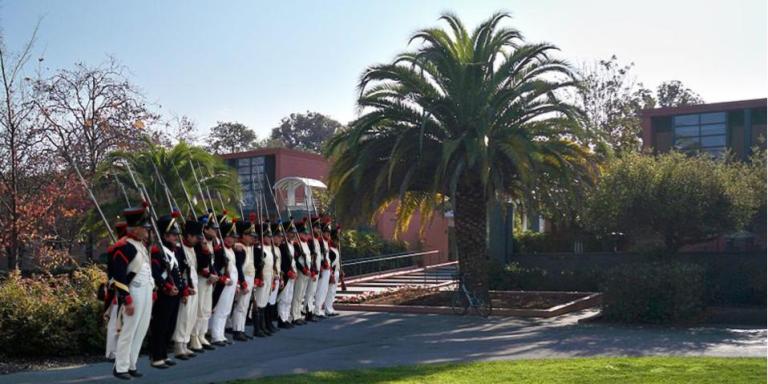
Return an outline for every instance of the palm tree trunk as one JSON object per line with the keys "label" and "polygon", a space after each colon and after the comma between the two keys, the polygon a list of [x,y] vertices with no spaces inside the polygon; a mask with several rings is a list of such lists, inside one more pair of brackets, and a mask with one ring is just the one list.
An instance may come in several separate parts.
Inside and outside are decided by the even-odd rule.
{"label": "palm tree trunk", "polygon": [[454,203],[454,219],[456,232],[459,266],[461,272],[465,274],[466,283],[470,289],[474,288],[479,293],[487,292],[488,288],[487,222],[487,203],[482,185],[478,182],[465,182],[458,186]]}

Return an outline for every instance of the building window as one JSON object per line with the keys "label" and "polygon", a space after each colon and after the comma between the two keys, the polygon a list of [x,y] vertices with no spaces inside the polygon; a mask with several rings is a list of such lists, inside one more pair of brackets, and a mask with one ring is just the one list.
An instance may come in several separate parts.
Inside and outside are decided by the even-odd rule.
{"label": "building window", "polygon": [[263,191],[263,184],[265,168],[265,159],[263,155],[258,157],[238,159],[236,164],[239,181],[242,187],[243,195],[242,205],[245,209],[255,206],[256,196],[259,196]]}
{"label": "building window", "polygon": [[715,156],[719,156],[723,154],[726,148],[726,112],[717,112],[715,113],[691,114],[674,116],[673,120],[674,134],[674,145],[675,149],[685,152],[705,152]]}

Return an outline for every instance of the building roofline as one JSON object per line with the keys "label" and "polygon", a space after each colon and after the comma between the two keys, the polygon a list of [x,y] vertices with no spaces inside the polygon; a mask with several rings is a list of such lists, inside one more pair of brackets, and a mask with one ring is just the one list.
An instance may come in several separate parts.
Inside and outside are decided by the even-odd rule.
{"label": "building roofline", "polygon": [[305,151],[295,149],[283,148],[262,148],[248,151],[229,153],[220,155],[221,158],[226,159],[236,159],[269,155],[275,155],[283,153],[315,160],[327,160],[321,155]]}
{"label": "building roofline", "polygon": [[642,110],[640,113],[642,117],[664,116],[691,113],[697,113],[721,111],[727,110],[748,108],[765,107],[768,102],[768,98],[760,98],[754,99],[733,101],[702,104],[674,107],[668,107]]}

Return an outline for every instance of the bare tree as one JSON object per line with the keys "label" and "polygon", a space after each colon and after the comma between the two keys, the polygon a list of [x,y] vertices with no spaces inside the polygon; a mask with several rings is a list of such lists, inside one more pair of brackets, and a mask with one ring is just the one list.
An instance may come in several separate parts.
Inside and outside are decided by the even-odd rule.
{"label": "bare tree", "polygon": [[20,229],[19,225],[22,213],[20,207],[20,195],[24,193],[25,164],[32,160],[39,151],[32,150],[40,145],[40,137],[34,123],[36,110],[32,101],[29,80],[24,73],[31,56],[39,25],[38,23],[30,38],[21,50],[16,54],[9,52],[0,34],[0,75],[2,79],[2,95],[0,95],[0,205],[0,227],[6,228],[0,235],[4,249],[8,256],[8,269],[18,269],[24,243],[20,239]]}
{"label": "bare tree", "polygon": [[124,68],[111,58],[101,66],[91,67],[81,63],[75,65],[74,69],[60,70],[49,78],[37,80],[35,89],[39,93],[36,102],[44,121],[43,133],[50,144],[62,155],[82,166],[83,172],[91,176],[95,171],[99,162],[112,150],[140,144],[145,137],[157,137],[157,132],[149,129],[159,118],[158,114],[151,112],[138,89],[127,80]]}

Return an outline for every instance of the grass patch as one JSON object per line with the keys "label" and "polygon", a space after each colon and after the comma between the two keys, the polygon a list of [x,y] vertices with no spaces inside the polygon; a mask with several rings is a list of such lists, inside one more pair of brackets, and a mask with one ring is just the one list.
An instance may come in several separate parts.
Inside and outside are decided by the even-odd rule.
{"label": "grass patch", "polygon": [[335,383],[464,383],[470,384],[485,383],[514,383],[518,384],[535,383],[621,383],[625,384],[682,383],[714,384],[731,383],[766,383],[766,358],[658,357],[639,357],[635,358],[585,358],[526,360],[404,366],[400,367],[343,371],[326,371],[303,374],[235,381],[239,384],[278,384],[310,383],[314,384]]}

